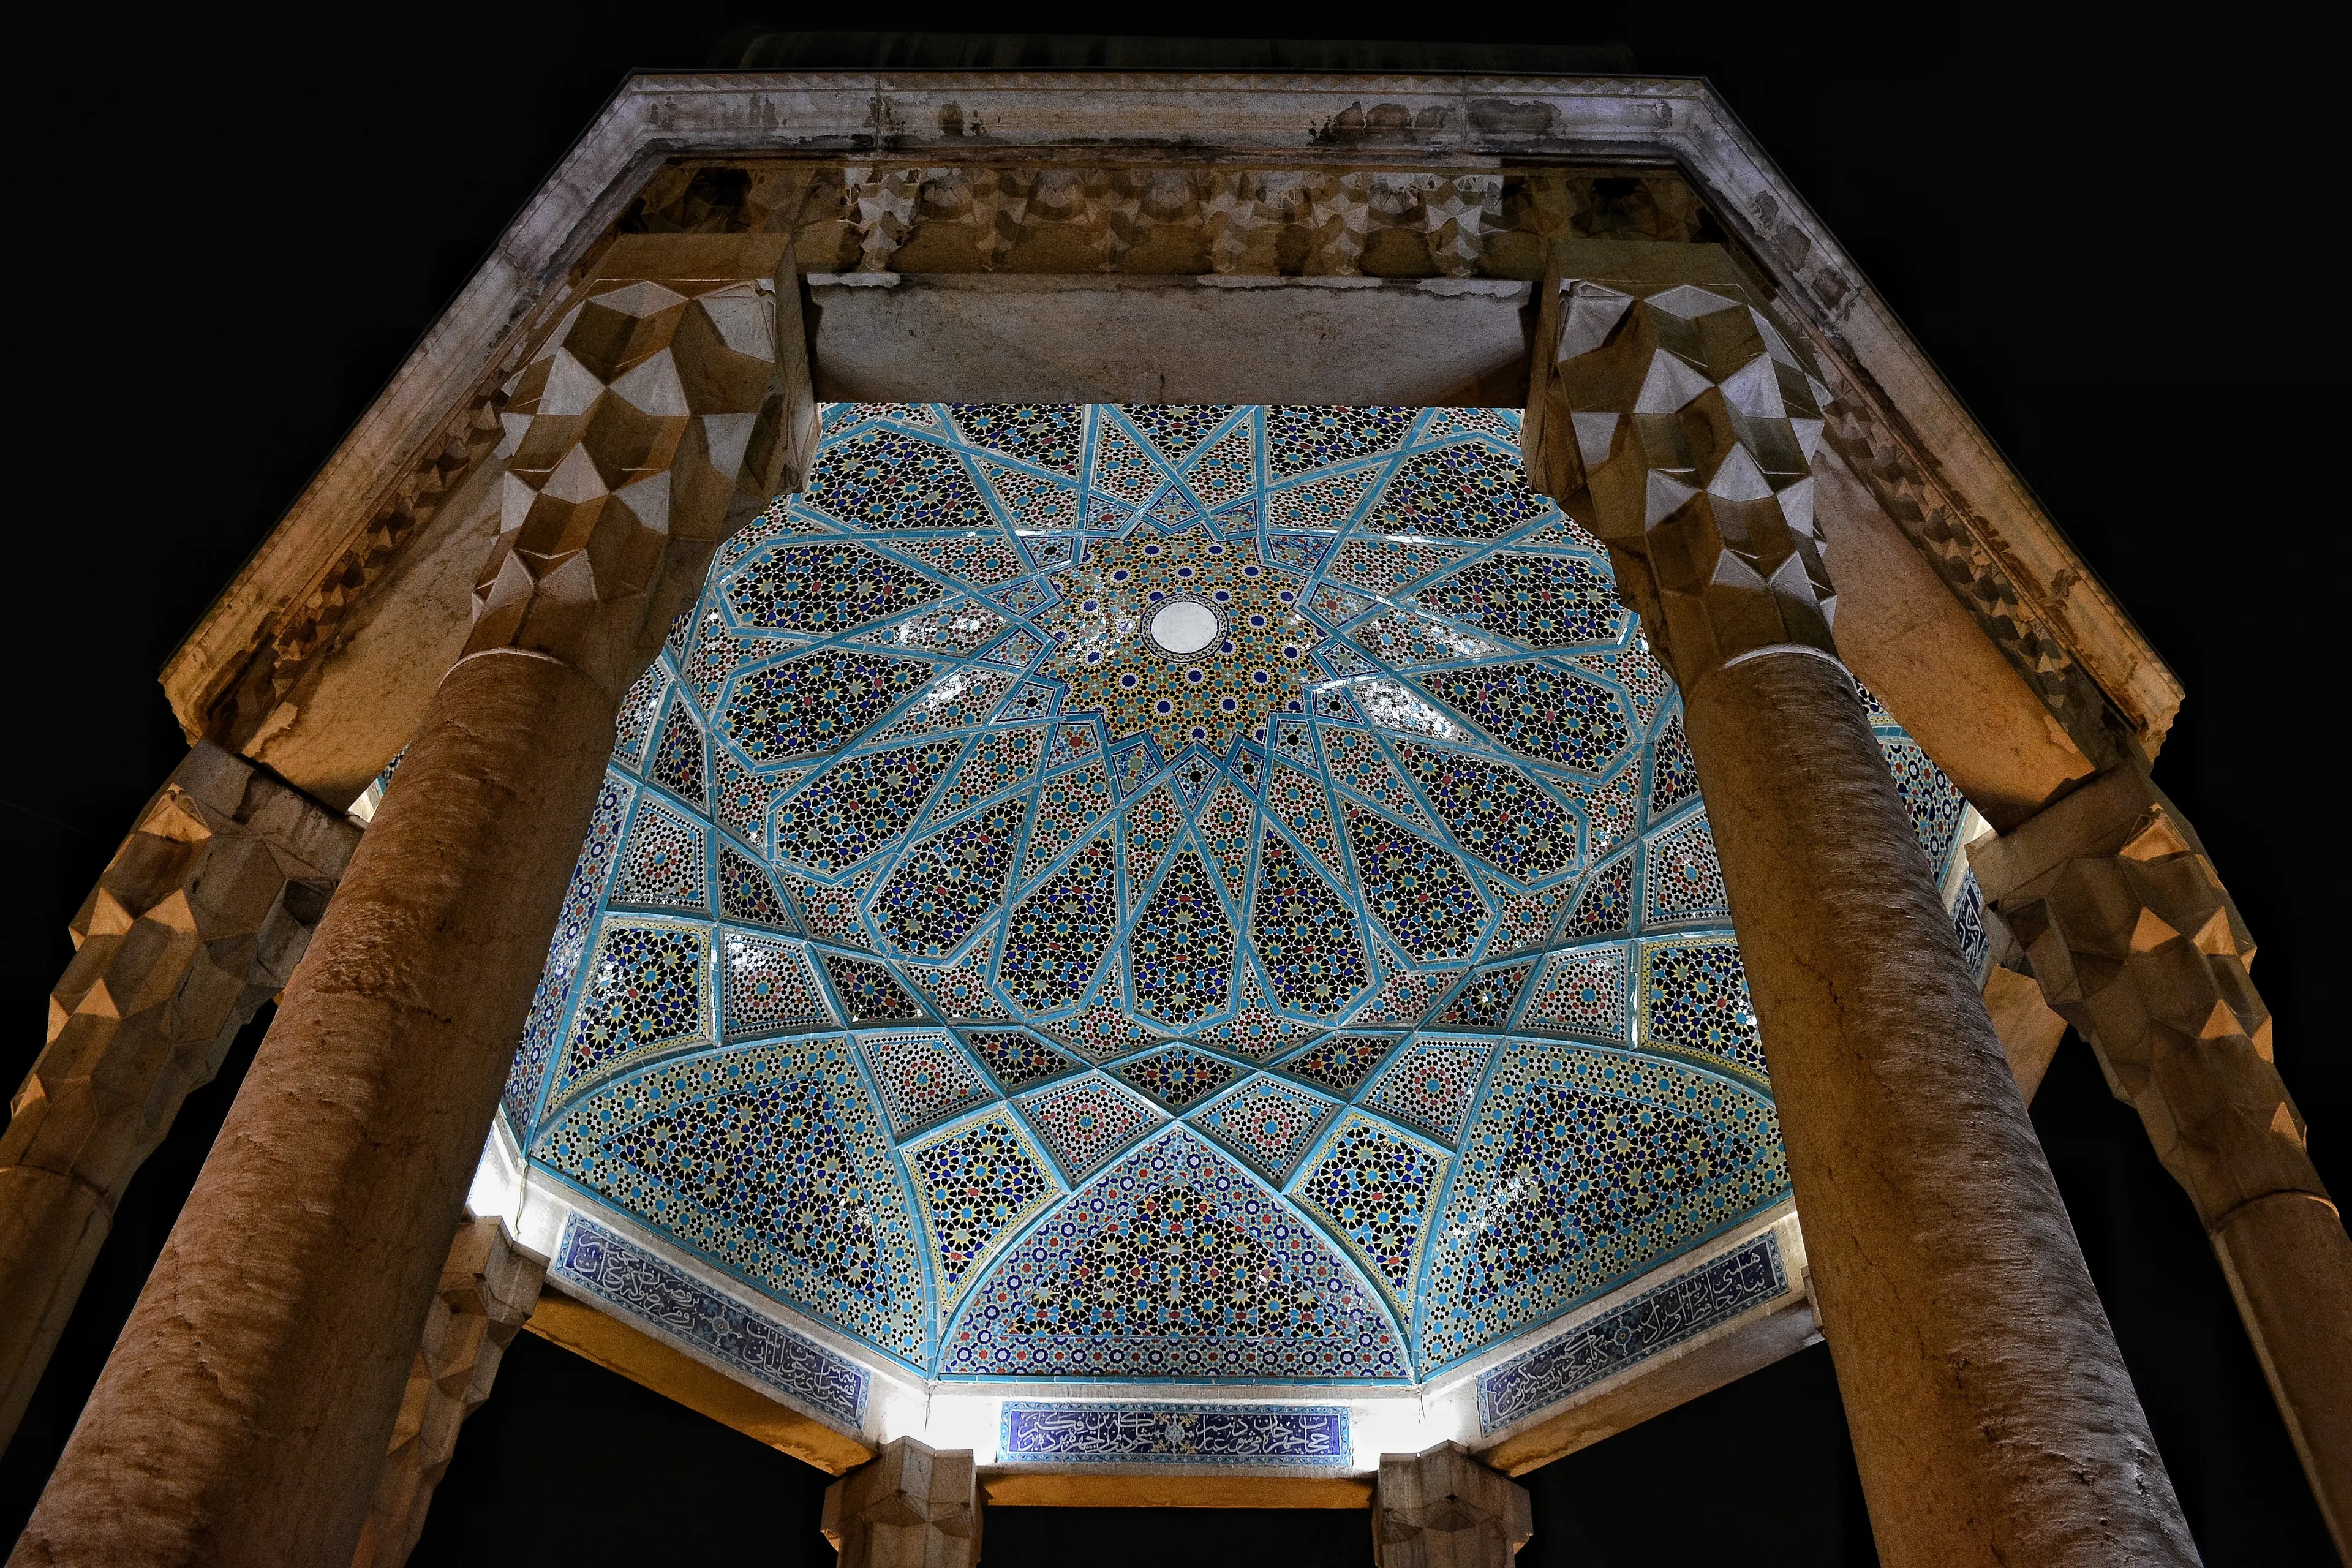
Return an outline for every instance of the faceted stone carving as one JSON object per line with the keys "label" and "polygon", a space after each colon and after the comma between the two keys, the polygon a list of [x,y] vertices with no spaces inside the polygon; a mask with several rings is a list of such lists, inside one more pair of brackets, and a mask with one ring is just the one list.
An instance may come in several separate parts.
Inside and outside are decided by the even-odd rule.
{"label": "faceted stone carving", "polygon": [[546,1265],[519,1251],[497,1217],[468,1220],[458,1228],[428,1315],[365,1528],[352,1560],[352,1568],[397,1568],[406,1561],[421,1533],[432,1495],[453,1458],[459,1426],[488,1396],[503,1352],[532,1313],[543,1282]]}
{"label": "faceted stone carving", "polygon": [[2189,1194],[2210,1228],[2244,1203],[2278,1192],[2326,1193],[2305,1149],[2305,1124],[2272,1063],[2270,1013],[2247,974],[2255,944],[2193,831],[2142,773],[2116,769],[2011,833],[1972,845],[1971,859],[1991,905],[2023,947],[2050,1005],[2091,1041],[2116,1093],[2140,1111],[2159,1157]]}
{"label": "faceted stone carving", "polygon": [[1609,544],[1620,595],[1641,614],[1654,645],[1685,689],[1706,672],[1748,651],[1791,644],[1833,652],[1830,626],[1835,605],[1812,516],[1811,455],[1820,442],[1826,393],[1757,305],[1725,254],[1714,247],[1675,247],[1661,262],[1648,247],[1570,244],[1557,249],[1559,275],[1544,299],[1528,450],[1530,473],[1572,518]]}
{"label": "faceted stone carving", "polygon": [[199,742],[154,796],[70,924],[77,952],[50,996],[47,1045],[12,1102],[13,1119],[0,1142],[0,1442],[15,1427],[110,1224],[112,1209],[132,1174],[168,1131],[186,1094],[211,1079],[235,1035],[292,973],[359,836],[354,825],[209,742]]}
{"label": "faceted stone carving", "polygon": [[1449,1441],[1413,1455],[1381,1454],[1374,1500],[1374,1560],[1379,1568],[1507,1568],[1534,1532],[1530,1498],[1526,1489],[1475,1460],[1462,1445]]}
{"label": "faceted stone carving", "polygon": [[980,1513],[971,1451],[936,1451],[914,1438],[902,1437],[887,1444],[876,1458],[830,1485],[824,1496],[821,1531],[837,1552],[840,1568],[970,1568],[980,1560]]}
{"label": "faceted stone carving", "polygon": [[[815,433],[793,271],[777,241],[676,237],[640,241],[647,266],[627,252],[610,259],[613,274],[583,284],[582,297],[509,386],[500,534],[476,583],[468,654],[507,647],[547,653],[625,687],[700,586],[709,554],[722,539],[760,514],[790,475],[803,475]],[[877,187],[874,234],[886,234],[893,221],[887,181]]]}

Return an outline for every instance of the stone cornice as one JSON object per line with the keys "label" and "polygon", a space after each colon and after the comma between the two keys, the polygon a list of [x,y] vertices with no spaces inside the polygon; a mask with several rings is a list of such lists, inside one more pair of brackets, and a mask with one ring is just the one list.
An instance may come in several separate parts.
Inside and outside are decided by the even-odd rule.
{"label": "stone cornice", "polygon": [[1702,193],[1832,366],[1840,404],[1832,437],[1950,586],[2095,761],[2112,752],[2107,707],[2147,752],[2158,747],[2182,697],[2179,682],[2081,559],[1843,248],[1706,83],[1678,79],[1239,73],[853,72],[650,74],[630,79],[591,123],[387,385],[167,664],[163,683],[185,728],[202,733],[223,699],[271,644],[298,654],[457,479],[495,422],[497,395],[544,315],[660,163],[683,158],[753,158],[886,166],[1211,166],[1308,171],[1676,166]]}

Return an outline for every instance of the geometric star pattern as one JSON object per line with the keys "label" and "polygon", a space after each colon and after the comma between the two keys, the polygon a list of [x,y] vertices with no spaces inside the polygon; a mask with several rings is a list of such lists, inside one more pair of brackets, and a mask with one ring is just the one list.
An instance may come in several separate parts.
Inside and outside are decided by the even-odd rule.
{"label": "geometric star pattern", "polygon": [[[1786,1196],[1786,1160],[1676,692],[1614,592],[1605,552],[1524,483],[1512,411],[828,405],[812,479],[719,549],[700,597],[625,701],[608,773],[500,1111],[535,1166],[765,1300],[928,1377],[1412,1382],[1536,1329]],[[1959,794],[1882,708],[1871,719],[1930,861],[1964,886]]]}

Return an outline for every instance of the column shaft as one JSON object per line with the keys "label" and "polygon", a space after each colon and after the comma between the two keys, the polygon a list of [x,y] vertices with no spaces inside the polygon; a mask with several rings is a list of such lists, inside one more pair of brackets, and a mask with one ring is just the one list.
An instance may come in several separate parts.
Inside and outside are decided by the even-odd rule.
{"label": "column shaft", "polygon": [[0,1447],[13,1435],[111,1225],[115,1206],[137,1169],[168,1132],[186,1095],[212,1078],[236,1035],[293,973],[359,834],[348,820],[209,742],[199,742],[150,803],[70,924],[77,952],[51,994],[47,1042],[16,1094],[0,1148]]}
{"label": "column shaft", "polygon": [[789,447],[814,436],[793,281],[782,237],[625,237],[520,375],[507,410],[510,457],[500,535],[476,583],[474,628],[351,866],[12,1563],[348,1568],[367,1517],[462,1198],[488,1131],[610,749],[619,697],[698,588],[712,549],[772,496]]}
{"label": "column shaft", "polygon": [[2000,838],[1979,842],[1971,853],[1989,901],[2024,947],[2048,1004],[2089,1041],[2115,1093],[2137,1110],[2157,1153],[2190,1198],[2213,1243],[2284,1418],[2340,1552],[2352,1558],[2352,1239],[2307,1154],[2305,1124],[2272,1060],[2272,1016],[2248,974],[2255,944],[2192,827],[2137,766],[2115,768]]}
{"label": "column shaft", "polygon": [[1811,457],[1828,394],[1722,250],[1702,246],[1562,245],[1544,301],[1530,408],[1529,471],[1610,549],[1619,588],[1684,690],[1685,724],[1757,1013],[1823,1321],[1882,1560],[1893,1568],[2023,1563],[2092,1565],[2195,1563],[2197,1556],[1996,1034],[1937,895],[1926,859],[1830,633],[1836,603],[1812,519]]}

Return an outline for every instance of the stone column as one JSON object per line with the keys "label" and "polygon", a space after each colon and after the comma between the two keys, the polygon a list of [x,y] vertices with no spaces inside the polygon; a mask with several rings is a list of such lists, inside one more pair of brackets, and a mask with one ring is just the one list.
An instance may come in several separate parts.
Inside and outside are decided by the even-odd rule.
{"label": "stone column", "polygon": [[2247,973],[2255,945],[2193,829],[2137,766],[2116,768],[2002,837],[1979,841],[1970,855],[1988,900],[2025,949],[2048,1004],[2089,1041],[2115,1093],[2138,1110],[2160,1159],[2187,1192],[2206,1227],[2339,1552],[2352,1552],[2352,1240],[2306,1152],[2305,1123],[2273,1064],[2271,1016]]}
{"label": "stone column", "polygon": [[350,820],[209,742],[198,742],[149,804],[69,926],[77,952],[51,994],[46,1047],[16,1095],[0,1148],[0,1447],[12,1436],[110,1226],[115,1206],[137,1169],[168,1132],[186,1095],[212,1079],[236,1034],[292,974],[360,835]]}
{"label": "stone column", "polygon": [[1810,456],[1820,437],[1822,388],[1759,309],[1729,257],[1713,246],[1563,246],[1540,329],[1530,467],[1568,513],[1609,543],[1620,589],[1684,690],[1686,726],[1757,1010],[1824,1324],[1882,1560],[1894,1568],[2002,1563],[2095,1565],[2195,1563],[2197,1556],[2025,1109],[1829,628],[1835,602],[1811,525]]}
{"label": "stone column", "polygon": [[373,1506],[352,1561],[352,1568],[398,1568],[406,1562],[422,1531],[434,1490],[453,1458],[460,1425],[488,1398],[504,1352],[532,1314],[543,1282],[545,1265],[519,1251],[495,1217],[472,1219],[460,1226],[444,1266],[437,1294],[432,1301],[375,1490]]}
{"label": "stone column", "polygon": [[618,241],[521,374],[506,410],[511,454],[501,532],[478,579],[467,650],[445,679],[278,1009],[276,1021],[12,1562],[348,1567],[368,1514],[424,1323],[599,784],[620,697],[698,590],[715,544],[767,504],[791,447],[814,437],[796,292],[782,237],[637,236]]}
{"label": "stone column", "polygon": [[886,1445],[877,1458],[829,1485],[824,1499],[821,1531],[838,1555],[839,1568],[971,1568],[980,1561],[981,1515],[971,1451],[936,1451],[914,1439],[901,1437]]}
{"label": "stone column", "polygon": [[1525,1488],[1477,1461],[1460,1443],[1446,1442],[1415,1454],[1381,1454],[1374,1496],[1374,1562],[1378,1568],[1511,1568],[1516,1553],[1534,1535],[1530,1498]]}

